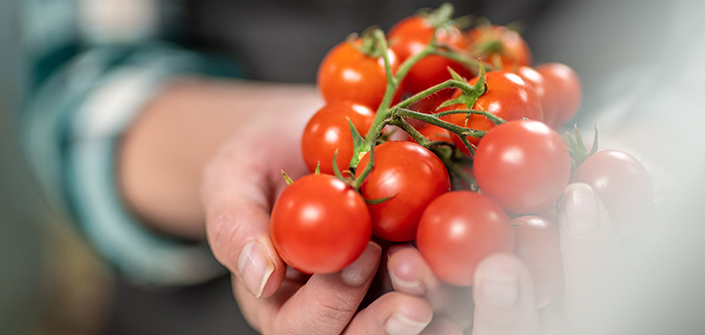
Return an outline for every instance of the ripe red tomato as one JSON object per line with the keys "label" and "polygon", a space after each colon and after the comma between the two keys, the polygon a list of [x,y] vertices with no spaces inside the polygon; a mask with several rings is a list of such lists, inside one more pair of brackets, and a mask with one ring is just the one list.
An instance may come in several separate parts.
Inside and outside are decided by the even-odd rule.
{"label": "ripe red tomato", "polygon": [[442,280],[453,285],[464,286],[472,286],[474,282],[474,275],[476,267],[483,259],[495,253],[512,252],[514,245],[514,234],[510,226],[508,216],[496,202],[488,197],[469,191],[453,191],[441,195],[428,205],[421,218],[417,234],[417,247],[420,252],[437,276]]}
{"label": "ripe red tomato", "polygon": [[307,166],[312,173],[320,162],[320,173],[330,174],[334,173],[332,161],[337,148],[338,152],[336,161],[341,171],[347,170],[353,154],[353,140],[347,120],[350,119],[362,136],[367,134],[375,118],[375,113],[366,106],[348,101],[337,101],[327,104],[311,117],[303,132],[301,144],[303,157]]}
{"label": "ripe red tomato", "polygon": [[[473,73],[462,64],[443,57],[432,55],[424,58],[413,66],[402,83],[402,90],[414,94],[452,78],[447,68],[451,68],[465,78],[471,78]],[[412,16],[401,21],[391,28],[389,35],[390,47],[398,56],[402,62],[412,55],[416,54],[429,44],[436,28],[429,19],[423,16]],[[458,29],[454,27],[446,30],[440,30],[436,36],[438,43],[460,51],[468,47],[468,42],[465,35]],[[438,93],[447,98],[453,91]],[[436,106],[446,99],[440,99]]]}
{"label": "ripe red tomato", "polygon": [[548,305],[555,301],[562,294],[564,287],[564,280],[558,226],[545,219],[537,216],[521,216],[511,221],[515,235],[514,253],[525,262],[533,278],[536,307],[540,308]]}
{"label": "ripe red tomato", "polygon": [[616,150],[604,150],[593,154],[580,165],[573,173],[570,182],[579,182],[589,184],[601,198],[613,220],[616,230],[620,233],[630,233],[637,229],[647,216],[648,210],[653,205],[654,193],[649,173],[637,159],[627,153]]}
{"label": "ripe red tomato", "polygon": [[288,186],[279,197],[272,211],[270,231],[273,243],[278,253],[287,264],[306,273],[330,273],[340,271],[360,256],[366,247],[371,236],[371,220],[365,201],[354,189],[340,180],[330,175],[308,175]]}
{"label": "ripe red tomato", "polygon": [[[319,67],[317,81],[320,91],[327,102],[342,100],[347,100],[362,104],[375,109],[379,106],[385,94],[387,83],[384,61],[382,57],[374,58],[366,55],[359,51],[349,42],[345,41],[337,45],[327,54]],[[393,73],[397,71],[398,64],[397,57],[393,50],[388,49],[388,56]]]}
{"label": "ripe red tomato", "polygon": [[554,128],[558,129],[573,118],[577,113],[579,109],[582,97],[581,84],[578,74],[571,68],[563,64],[557,63],[547,63],[539,66],[535,69],[544,77],[544,85],[546,91],[554,102],[546,104],[553,109],[547,113],[550,115],[555,115],[555,120],[552,124],[546,123]]}
{"label": "ripe red tomato", "polygon": [[[518,120],[525,118],[532,120],[543,121],[543,113],[540,100],[533,88],[522,79],[515,74],[502,71],[493,71],[486,74],[487,92],[477,100],[472,109],[487,111],[507,121]],[[466,124],[466,114],[454,114],[444,118],[454,124],[478,130],[488,131],[496,125],[485,117],[480,115],[471,115]],[[459,137],[454,136],[454,142],[464,153],[469,154]],[[462,109],[467,109],[466,105],[454,105],[441,110]],[[481,140],[477,138],[468,135],[469,142],[477,146]],[[478,77],[468,82],[472,85],[477,84]],[[457,91],[455,96],[459,96],[461,92]]]}
{"label": "ripe red tomato", "polygon": [[522,37],[518,33],[503,26],[489,25],[484,25],[475,28],[469,31],[469,39],[472,45],[471,50],[484,49],[484,51],[479,54],[486,63],[494,64],[495,55],[500,57],[503,70],[510,71],[519,66],[530,66],[532,62],[532,56],[528,45]]}
{"label": "ripe red tomato", "polygon": [[554,124],[557,116],[555,113],[555,108],[551,105],[554,103],[554,99],[552,95],[553,91],[546,90],[545,85],[545,81],[542,75],[534,69],[526,66],[521,66],[517,69],[516,74],[526,81],[535,91],[541,102],[543,113],[543,122],[551,127]]}
{"label": "ripe red tomato", "polygon": [[516,213],[533,213],[544,208],[558,200],[568,183],[571,171],[571,157],[560,135],[542,122],[535,121],[519,120],[500,125],[488,132],[478,147],[474,158],[474,171],[478,185],[484,194],[498,201],[506,210]]}
{"label": "ripe red tomato", "polygon": [[430,124],[426,124],[417,130],[426,138],[431,141],[444,141],[452,144],[452,133],[446,129]]}
{"label": "ripe red tomato", "polygon": [[[382,199],[392,196],[392,198],[379,204],[368,204],[373,223],[373,235],[394,242],[410,241],[415,238],[419,219],[425,208],[432,200],[450,189],[450,180],[446,168],[437,156],[427,149],[413,142],[399,141],[384,142],[375,148],[375,164],[373,169],[362,184],[360,189],[363,196],[369,200]],[[361,160],[357,168],[356,176],[360,175],[369,162],[369,152]]]}

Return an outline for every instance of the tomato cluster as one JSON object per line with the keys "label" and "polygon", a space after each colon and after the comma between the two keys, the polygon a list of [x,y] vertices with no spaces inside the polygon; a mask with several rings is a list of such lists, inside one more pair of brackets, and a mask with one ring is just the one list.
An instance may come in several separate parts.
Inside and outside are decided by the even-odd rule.
{"label": "tomato cluster", "polygon": [[[477,264],[492,253],[514,253],[525,260],[535,279],[538,305],[549,304],[562,292],[562,269],[555,217],[536,213],[552,213],[569,182],[587,182],[598,192],[617,221],[629,222],[653,199],[648,174],[634,158],[622,152],[586,150],[578,133],[566,143],[556,131],[577,113],[581,97],[579,76],[569,67],[555,62],[532,67],[531,51],[518,33],[501,26],[481,25],[465,31],[456,25],[446,4],[433,13],[416,15],[400,21],[387,35],[377,28],[334,47],[319,66],[318,85],[327,104],[311,118],[301,138],[303,157],[312,174],[292,183],[279,198],[272,211],[271,235],[278,252],[289,265],[304,272],[336,272],[347,266],[361,254],[372,235],[391,242],[414,242],[432,269],[442,280],[454,285],[471,286]],[[392,126],[408,133],[407,140],[389,141]]]}

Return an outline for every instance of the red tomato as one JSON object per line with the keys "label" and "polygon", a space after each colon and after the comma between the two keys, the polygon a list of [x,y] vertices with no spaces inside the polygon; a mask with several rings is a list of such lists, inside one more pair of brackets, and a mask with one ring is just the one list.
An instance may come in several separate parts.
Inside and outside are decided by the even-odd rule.
{"label": "red tomato", "polygon": [[472,50],[483,49],[480,55],[486,63],[494,64],[494,57],[499,56],[501,60],[503,70],[510,71],[519,66],[530,66],[532,62],[532,56],[528,45],[524,40],[517,32],[510,30],[503,26],[492,26],[487,25],[477,27],[469,31],[469,38],[472,45]]}
{"label": "red tomato", "polygon": [[574,171],[570,181],[585,183],[591,186],[601,198],[613,220],[616,230],[621,234],[633,232],[645,218],[653,204],[654,194],[650,176],[642,164],[634,157],[624,152],[616,150],[599,151],[588,158]]}
{"label": "red tomato", "polygon": [[478,185],[484,194],[498,201],[506,210],[516,213],[533,213],[544,208],[558,200],[568,183],[571,171],[571,157],[560,135],[542,122],[519,120],[500,125],[488,132],[476,150],[473,167]]}
{"label": "red tomato", "polygon": [[311,117],[304,130],[301,143],[303,157],[310,171],[313,172],[320,161],[320,173],[333,174],[333,167],[332,163],[336,148],[338,152],[336,161],[341,171],[347,170],[353,154],[353,143],[348,121],[349,118],[363,137],[367,134],[375,118],[375,113],[367,107],[347,101],[336,101],[328,104]]}
{"label": "red tomato", "polygon": [[517,70],[516,74],[526,81],[535,91],[541,102],[543,113],[543,122],[551,127],[554,124],[557,116],[555,113],[555,108],[551,105],[554,103],[554,99],[552,95],[553,91],[547,91],[545,88],[545,81],[542,75],[532,68],[525,66],[520,66]]}
{"label": "red tomato", "polygon": [[418,249],[438,277],[449,284],[461,286],[473,286],[475,269],[483,259],[495,253],[512,252],[514,245],[514,235],[510,225],[508,216],[495,201],[485,196],[469,191],[453,191],[441,195],[428,205],[421,218],[417,234],[417,245]]}
{"label": "red tomato", "polygon": [[552,124],[546,123],[554,128],[558,129],[573,118],[577,113],[579,109],[582,97],[581,88],[581,83],[578,74],[571,68],[563,64],[557,63],[547,63],[539,66],[535,69],[544,77],[544,84],[546,92],[554,102],[548,104],[552,110],[547,113],[550,115],[555,115],[555,120]]}
{"label": "red tomato", "polygon": [[287,264],[306,273],[330,273],[340,271],[360,256],[366,247],[371,236],[371,220],[364,199],[351,187],[335,177],[327,175],[308,175],[296,181],[284,190],[274,206],[271,217],[271,237],[276,250]]}
{"label": "red tomato", "polygon": [[[516,74],[500,71],[493,71],[486,74],[487,92],[477,100],[472,109],[487,111],[507,121],[518,120],[525,118],[532,120],[543,121],[543,114],[540,100],[533,88]],[[478,130],[487,131],[495,127],[495,124],[485,117],[480,115],[471,115],[466,124],[466,114],[454,114],[444,118],[454,124]],[[460,139],[454,136],[454,141],[459,148],[468,155],[469,153]],[[441,110],[462,109],[467,109],[466,105],[454,105]],[[469,142],[477,146],[481,140],[477,138],[468,135]],[[468,82],[472,85],[477,84],[478,77]],[[459,96],[461,92],[457,90],[455,96]]]}
{"label": "red tomato", "polygon": [[555,301],[562,294],[564,287],[564,280],[558,227],[545,219],[537,216],[521,216],[511,221],[515,234],[515,240],[514,253],[525,262],[533,278],[535,299],[537,309],[546,306]]}
{"label": "red tomato", "polygon": [[[425,208],[432,200],[449,190],[450,184],[448,172],[443,164],[437,156],[425,148],[415,143],[402,141],[393,141],[383,143],[375,147],[375,164],[373,169],[362,184],[360,189],[363,196],[369,200],[382,199],[393,196],[391,199],[375,205],[368,205],[373,223],[373,235],[394,242],[409,241],[415,238],[419,219]],[[369,152],[361,160],[357,168],[356,176],[360,175],[369,162]]]}
{"label": "red tomato", "polygon": [[452,133],[446,129],[430,124],[426,124],[417,130],[429,140],[434,141],[444,141],[452,144]]}
{"label": "red tomato", "polygon": [[[326,56],[319,67],[317,81],[320,91],[327,102],[342,100],[348,100],[368,106],[375,109],[379,106],[385,94],[387,83],[384,61],[382,57],[375,58],[367,56],[359,51],[349,42],[345,41],[333,48]],[[388,55],[393,73],[398,67],[397,55],[389,48]]]}
{"label": "red tomato", "polygon": [[[402,83],[403,90],[414,94],[452,78],[447,68],[450,67],[465,78],[471,78],[473,73],[462,64],[440,56],[426,56],[412,67]],[[391,28],[389,35],[390,47],[398,56],[402,62],[411,56],[421,51],[430,42],[436,28],[425,16],[412,16],[401,21]],[[458,28],[451,28],[447,30],[440,30],[436,36],[438,43],[446,45],[459,51],[467,48],[468,43],[465,35]],[[443,93],[446,99],[452,92]],[[445,100],[439,100],[437,105]]]}

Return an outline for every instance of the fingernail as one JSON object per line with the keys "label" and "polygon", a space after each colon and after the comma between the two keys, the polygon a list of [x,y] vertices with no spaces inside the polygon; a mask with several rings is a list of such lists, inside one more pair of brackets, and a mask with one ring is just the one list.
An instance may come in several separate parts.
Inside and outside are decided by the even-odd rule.
{"label": "fingernail", "polygon": [[361,256],[348,266],[341,271],[341,277],[345,283],[351,286],[358,286],[366,282],[375,271],[376,267],[372,265],[377,263],[381,254],[382,248],[374,242],[368,242],[368,244]]}
{"label": "fingernail", "polygon": [[569,233],[575,237],[582,238],[596,234],[599,230],[600,218],[599,208],[596,195],[592,188],[586,184],[576,183],[568,186],[565,191],[561,204],[561,216],[565,221],[565,225]]}
{"label": "fingernail", "polygon": [[274,270],[274,266],[264,252],[264,249],[262,245],[256,241],[252,241],[245,246],[240,253],[238,260],[238,271],[248,290],[258,298],[260,297],[269,278]]}
{"label": "fingernail", "polygon": [[410,318],[406,316],[399,312],[397,312],[388,319],[385,325],[385,331],[390,335],[416,335],[422,332],[426,326],[430,323],[431,320],[425,321],[417,321]]}
{"label": "fingernail", "polygon": [[401,279],[394,271],[390,271],[389,274],[392,281],[395,285],[405,288],[410,289],[418,290],[419,289],[423,289],[419,286],[421,286],[421,280],[419,279],[412,281],[406,281]]}
{"label": "fingernail", "polygon": [[518,295],[518,282],[517,275],[513,273],[502,272],[501,269],[496,270],[486,267],[481,271],[482,289],[482,293],[485,300],[490,304],[496,307],[504,308],[512,306],[517,301]]}

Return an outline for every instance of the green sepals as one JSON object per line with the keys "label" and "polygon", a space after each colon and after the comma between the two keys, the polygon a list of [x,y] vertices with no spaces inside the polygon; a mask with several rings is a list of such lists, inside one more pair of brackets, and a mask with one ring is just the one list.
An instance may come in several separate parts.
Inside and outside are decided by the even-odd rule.
{"label": "green sepals", "polygon": [[318,161],[316,168],[314,172],[314,174],[319,175],[320,173],[320,161]]}
{"label": "green sepals", "polygon": [[589,157],[597,151],[598,147],[598,131],[596,125],[594,126],[595,131],[593,143],[591,148],[589,152],[585,145],[581,134],[578,129],[577,124],[574,127],[574,137],[568,131],[567,135],[568,143],[567,148],[571,157],[571,165],[572,169],[577,168],[581,164]]}
{"label": "green sepals", "polygon": [[450,26],[454,24],[454,22],[451,18],[455,10],[453,5],[449,3],[443,3],[436,9],[428,13],[421,15],[426,15],[427,19],[431,22],[431,24],[437,28],[445,29]]}
{"label": "green sepals", "polygon": [[467,15],[459,17],[458,17],[452,20],[454,25],[460,29],[465,30],[469,28],[473,25],[475,18],[473,15]]}
{"label": "green sepals", "polygon": [[397,195],[395,193],[394,195],[387,197],[379,199],[364,199],[367,204],[374,205],[380,204],[391,199]]}
{"label": "green sepals", "polygon": [[353,141],[353,155],[351,161],[349,165],[350,168],[356,168],[359,162],[362,157],[366,152],[370,151],[370,145],[360,134],[350,119],[347,119],[352,137]]}
{"label": "green sepals", "polygon": [[291,185],[294,182],[282,168],[281,173],[287,184],[287,185]]}
{"label": "green sepals", "polygon": [[[438,109],[458,104],[463,104],[468,108],[472,108],[479,97],[483,95],[486,91],[485,72],[483,64],[479,63],[479,76],[477,83],[473,86],[459,87],[463,94],[457,98],[445,101],[436,109]],[[449,67],[448,69],[454,79],[458,81],[465,82],[465,80],[456,72]]]}
{"label": "green sepals", "polygon": [[333,172],[334,170],[334,175],[339,179],[343,181],[347,180],[346,179],[342,174],[339,168],[337,163],[337,159],[338,149],[336,149],[334,153],[332,164]]}
{"label": "green sepals", "polygon": [[[369,161],[365,168],[362,172],[359,177],[355,179],[353,183],[353,187],[357,189],[361,185],[372,170],[374,168],[375,162],[375,152],[374,148],[373,148],[369,150],[369,154],[370,156]],[[376,138],[375,136],[374,142],[376,142]]]}
{"label": "green sepals", "polygon": [[369,27],[364,30],[361,36],[356,33],[352,33],[346,37],[346,41],[351,44],[354,48],[363,54],[369,57],[375,58],[382,57],[384,53],[383,48],[377,42],[377,38],[375,35],[375,31],[379,30],[378,25],[374,25]]}

